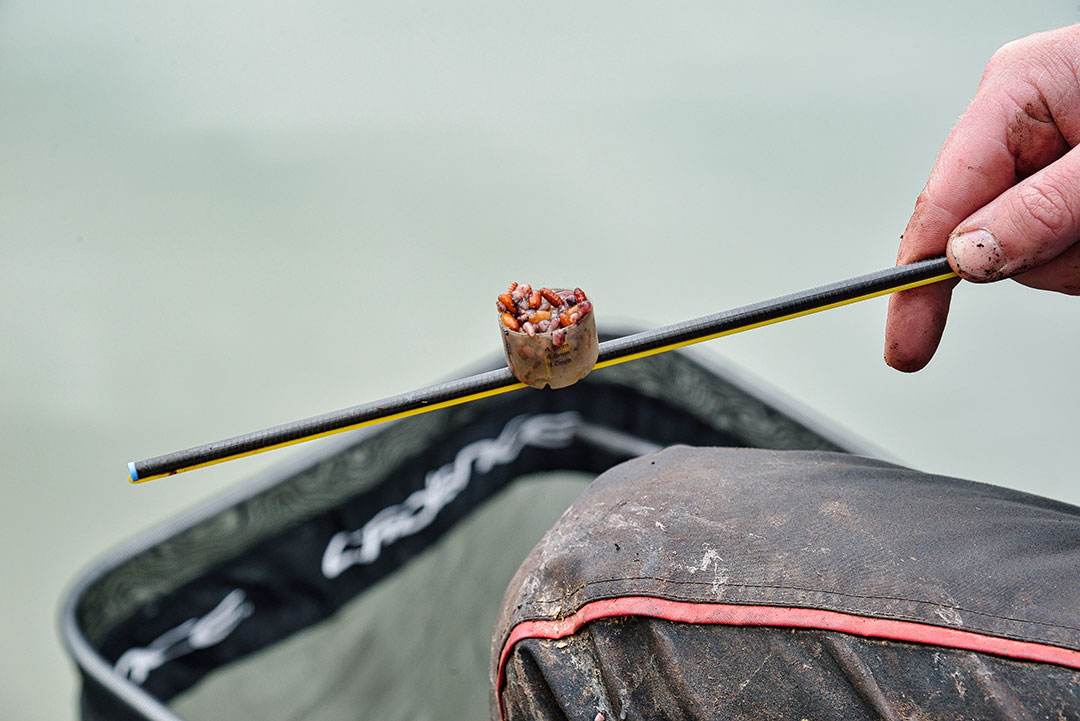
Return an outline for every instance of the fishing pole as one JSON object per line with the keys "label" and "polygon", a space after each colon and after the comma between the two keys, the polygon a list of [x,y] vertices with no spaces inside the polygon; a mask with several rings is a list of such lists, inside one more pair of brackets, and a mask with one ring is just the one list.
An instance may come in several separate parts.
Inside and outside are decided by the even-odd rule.
{"label": "fishing pole", "polygon": [[[132,483],[140,483],[383,422],[415,415],[527,387],[513,376],[507,367],[411,392],[128,464],[129,478]],[[600,343],[594,370],[900,291],[957,277],[943,256],[891,268],[718,313]]]}

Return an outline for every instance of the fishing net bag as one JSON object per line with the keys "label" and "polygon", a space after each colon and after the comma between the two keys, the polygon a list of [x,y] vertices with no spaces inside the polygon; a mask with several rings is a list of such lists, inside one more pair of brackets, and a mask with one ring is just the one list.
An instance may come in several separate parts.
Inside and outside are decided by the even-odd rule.
{"label": "fishing net bag", "polygon": [[573,387],[555,391],[523,390],[336,437],[302,459],[292,461],[114,550],[75,582],[62,609],[62,637],[81,675],[80,716],[84,721],[127,719],[395,720],[484,718],[489,712],[489,654],[492,630],[507,583],[538,540],[597,475],[625,461],[674,444],[864,452],[864,447],[724,365],[689,351],[663,354],[595,372]]}

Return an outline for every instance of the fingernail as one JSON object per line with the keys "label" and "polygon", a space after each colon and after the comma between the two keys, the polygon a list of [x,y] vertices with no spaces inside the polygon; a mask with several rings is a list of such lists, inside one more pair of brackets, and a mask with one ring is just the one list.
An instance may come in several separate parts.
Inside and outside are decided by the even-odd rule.
{"label": "fingernail", "polygon": [[990,232],[984,229],[977,229],[952,236],[950,243],[950,252],[961,274],[975,280],[996,280],[1002,278],[1007,268],[1007,260],[994,237]]}

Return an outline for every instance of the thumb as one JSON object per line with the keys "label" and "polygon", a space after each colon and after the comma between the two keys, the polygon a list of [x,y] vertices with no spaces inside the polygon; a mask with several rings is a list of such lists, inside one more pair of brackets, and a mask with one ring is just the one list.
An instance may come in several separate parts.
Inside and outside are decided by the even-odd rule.
{"label": "thumb", "polygon": [[954,268],[963,279],[976,282],[989,282],[1018,275],[1055,259],[1080,239],[1080,155],[1074,148],[1057,161],[1012,187],[959,224],[950,236],[947,253]]}

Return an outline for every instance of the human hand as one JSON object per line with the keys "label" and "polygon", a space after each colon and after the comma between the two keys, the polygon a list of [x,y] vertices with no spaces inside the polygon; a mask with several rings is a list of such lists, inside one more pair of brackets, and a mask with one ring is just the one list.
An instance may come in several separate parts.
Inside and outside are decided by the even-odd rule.
{"label": "human hand", "polygon": [[[898,265],[945,254],[960,277],[972,282],[987,282],[1010,278],[1031,287],[1080,296],[1080,148],[1080,37],[1080,24],[1034,35],[1004,45],[989,61],[975,97],[946,140],[903,234],[897,258]],[[885,360],[891,367],[909,372],[923,368],[934,355],[944,329],[952,292],[959,279],[895,293],[890,299],[886,331]]]}

